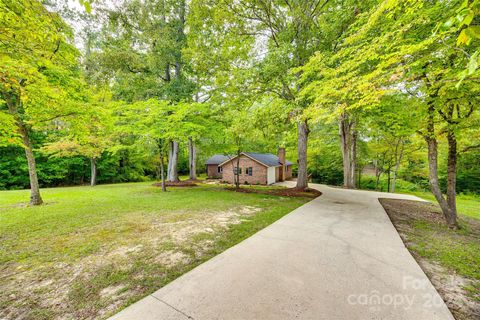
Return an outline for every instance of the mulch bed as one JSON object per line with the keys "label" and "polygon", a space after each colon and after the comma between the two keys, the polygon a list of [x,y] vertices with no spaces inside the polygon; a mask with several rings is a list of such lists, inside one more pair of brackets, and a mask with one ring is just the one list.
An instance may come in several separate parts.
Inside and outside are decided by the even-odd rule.
{"label": "mulch bed", "polygon": [[[174,182],[166,181],[165,184],[166,187],[193,187],[198,185],[196,184],[202,181],[200,180],[183,180],[185,181],[180,181]],[[161,182],[157,182],[151,185],[154,185],[152,186],[160,187],[162,186]]]}
{"label": "mulch bed", "polygon": [[396,199],[380,198],[378,199],[386,211],[392,222],[399,231],[406,231],[407,226],[408,227],[416,221],[424,220],[439,225],[445,225],[445,220],[439,208],[432,203],[428,202]]}
{"label": "mulch bed", "polygon": [[231,191],[246,193],[252,193],[272,195],[288,197],[299,197],[316,198],[322,194],[321,192],[315,189],[308,188],[304,190],[300,190],[295,188],[273,189],[267,189],[263,190],[260,188],[241,187],[238,189],[234,187],[227,187],[224,189]]}

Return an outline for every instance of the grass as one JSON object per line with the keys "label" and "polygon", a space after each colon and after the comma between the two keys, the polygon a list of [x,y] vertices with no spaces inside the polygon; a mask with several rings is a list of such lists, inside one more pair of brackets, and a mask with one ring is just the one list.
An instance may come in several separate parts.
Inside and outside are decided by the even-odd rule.
{"label": "grass", "polygon": [[131,183],[124,184],[44,189],[41,194],[47,204],[36,207],[27,206],[28,190],[0,192],[0,318],[48,319],[61,318],[94,319],[107,317],[127,305],[156,290],[192,268],[241,241],[306,202],[307,198],[291,198],[260,194],[228,192],[221,187],[206,185],[190,188],[172,188],[166,193],[148,183]]}
{"label": "grass", "polygon": [[[457,194],[457,209],[459,214],[476,219],[480,219],[480,195],[468,194]],[[436,203],[434,195],[430,192],[418,191],[408,192],[407,193],[415,195],[423,199],[427,200],[431,202]]]}
{"label": "grass", "polygon": [[459,222],[462,227],[458,230],[451,230],[446,225],[440,210],[437,205],[415,201],[382,199],[381,202],[408,248],[432,281],[451,309],[457,319],[474,319],[480,309],[480,221],[466,216],[459,216]]}
{"label": "grass", "polygon": [[[480,194],[457,194],[457,208],[459,215],[467,216],[473,218],[480,219]],[[423,190],[421,186],[401,179],[397,179],[396,188],[396,192],[415,195],[431,202],[436,203],[435,198],[431,192]],[[362,189],[371,190],[375,189],[375,176],[363,175],[361,185]],[[379,185],[379,191],[387,192],[387,183],[386,179],[383,175]]]}
{"label": "grass", "polygon": [[[197,179],[202,180],[208,179],[207,178],[207,177],[206,173],[201,173],[197,174]],[[179,179],[182,181],[189,179],[189,175],[187,174],[181,174],[183,175],[179,175]]]}

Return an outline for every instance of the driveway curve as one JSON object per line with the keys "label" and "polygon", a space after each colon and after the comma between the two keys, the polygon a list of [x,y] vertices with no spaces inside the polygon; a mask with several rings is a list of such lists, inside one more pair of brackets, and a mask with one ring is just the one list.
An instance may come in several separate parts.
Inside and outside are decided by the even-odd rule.
{"label": "driveway curve", "polygon": [[[276,319],[306,319],[351,320],[358,319],[441,320],[454,319],[442,299],[406,248],[379,202],[378,197],[384,197],[420,200],[413,196],[342,189],[313,184],[310,186],[321,191],[322,196],[298,208],[271,225],[242,242],[180,277],[164,287],[115,315],[110,319]],[[291,187],[291,181],[283,184]]]}

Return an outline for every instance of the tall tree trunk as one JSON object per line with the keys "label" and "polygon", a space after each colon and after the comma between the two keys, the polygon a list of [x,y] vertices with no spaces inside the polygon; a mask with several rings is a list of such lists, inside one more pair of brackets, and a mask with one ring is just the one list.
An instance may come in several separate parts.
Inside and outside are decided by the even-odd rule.
{"label": "tall tree trunk", "polygon": [[362,172],[364,167],[360,168],[358,168],[358,179],[357,186],[360,190],[361,188],[361,182]]}
{"label": "tall tree trunk", "polygon": [[376,159],[374,159],[375,175],[375,190],[378,190],[379,181],[381,173],[381,171],[379,167],[379,162],[377,158],[378,156],[377,154]]}
{"label": "tall tree trunk", "polygon": [[[185,21],[186,9],[186,1],[184,0],[178,0],[178,13],[179,17],[178,30],[178,37],[177,42],[185,41],[185,25],[186,19]],[[181,78],[182,70],[182,53],[181,49],[174,54],[176,54],[175,69],[175,75],[176,79],[180,79]]]}
{"label": "tall tree trunk", "polygon": [[92,187],[96,185],[97,181],[97,159],[93,157],[93,158],[90,159],[91,163],[91,179],[90,184]]}
{"label": "tall tree trunk", "polygon": [[[438,144],[435,135],[434,116],[435,108],[431,102],[428,109],[428,114],[427,133],[424,137],[428,147],[429,177],[429,182],[431,190],[436,199],[439,204],[448,226],[451,228],[457,228],[457,215],[456,208],[450,208],[449,202],[443,197],[439,183],[438,174]],[[449,143],[449,178],[456,168],[456,147],[455,150],[455,160],[450,163],[451,151],[450,140]],[[450,196],[452,196],[452,190],[449,188]]]}
{"label": "tall tree trunk", "polygon": [[396,154],[396,161],[395,168],[393,172],[393,176],[392,181],[390,192],[393,193],[395,192],[396,181],[400,165],[403,157],[404,149],[404,142],[405,141],[401,140],[399,142],[400,145],[400,149],[398,157]]}
{"label": "tall tree trunk", "polygon": [[391,166],[390,164],[387,170],[387,187],[386,191],[388,192],[390,190],[391,180]]}
{"label": "tall tree trunk", "polygon": [[234,180],[233,181],[236,189],[238,190],[240,187],[240,166],[239,168],[240,161],[240,157],[241,151],[239,148],[237,151],[236,157],[236,161],[231,161],[232,165],[233,175]]}
{"label": "tall tree trunk", "polygon": [[168,181],[173,182],[177,182],[179,181],[178,174],[178,169],[177,167],[178,163],[178,159],[179,149],[178,142],[172,140],[171,145],[171,158],[169,164],[170,169]]}
{"label": "tall tree trunk", "polygon": [[353,123],[352,121],[351,134],[351,146],[350,153],[351,157],[350,164],[350,181],[353,189],[354,188],[356,187],[356,181],[355,176],[357,165],[357,134],[354,121]]}
{"label": "tall tree trunk", "polygon": [[15,117],[19,132],[22,138],[23,143],[28,166],[30,186],[31,191],[30,200],[30,205],[40,205],[44,202],[40,194],[39,185],[36,167],[36,163],[35,158],[33,152],[33,148],[30,139],[28,130],[20,116],[18,112],[21,105],[20,98],[18,94],[12,93],[3,93],[9,110],[9,112]]}
{"label": "tall tree trunk", "polygon": [[377,172],[376,170],[376,175],[375,190],[378,190],[379,186],[379,183],[382,171],[378,170]]}
{"label": "tall tree trunk", "polygon": [[161,149],[160,154],[160,166],[161,184],[162,192],[165,192],[166,190],[164,166],[164,153],[163,149]]}
{"label": "tall tree trunk", "polygon": [[240,150],[238,150],[237,154],[236,167],[236,171],[234,168],[234,178],[235,186],[237,190],[240,188],[240,170],[241,170],[239,166],[240,160]]}
{"label": "tall tree trunk", "polygon": [[345,112],[340,116],[339,127],[339,131],[341,146],[342,155],[343,161],[344,187],[349,188],[355,188],[356,181],[355,177],[356,159],[356,153],[357,135],[354,120],[350,118],[348,114]]}
{"label": "tall tree trunk", "polygon": [[23,123],[22,123],[20,119],[16,122],[18,123],[19,133],[21,134],[23,142],[28,165],[30,185],[31,190],[30,201],[30,205],[40,205],[44,202],[40,194],[38,178],[37,174],[35,156],[34,158],[33,150],[29,135],[27,130]]}
{"label": "tall tree trunk", "polygon": [[302,190],[308,188],[308,182],[307,159],[307,154],[308,140],[309,130],[307,120],[298,122],[298,172],[297,179],[296,188]]}
{"label": "tall tree trunk", "polygon": [[339,125],[339,131],[341,147],[342,156],[343,172],[343,186],[348,188],[349,186],[350,169],[350,165],[349,160],[350,162],[348,143],[348,126],[345,119],[343,113],[340,118]]}
{"label": "tall tree trunk", "polygon": [[428,151],[429,171],[429,182],[431,190],[436,199],[440,206],[449,227],[453,228],[457,227],[456,215],[456,211],[452,211],[447,201],[443,196],[439,185],[438,176],[438,146],[436,138],[427,138]]}
{"label": "tall tree trunk", "polygon": [[170,68],[170,64],[168,63],[167,62],[165,69],[165,78],[164,78],[166,82],[170,82],[171,80]]}
{"label": "tall tree trunk", "polygon": [[167,180],[170,181],[171,177],[171,169],[173,153],[173,141],[170,141],[168,144],[168,154],[167,171]]}
{"label": "tall tree trunk", "polygon": [[448,152],[447,175],[447,202],[450,209],[452,217],[451,218],[453,224],[456,225],[457,212],[456,199],[456,178],[457,156],[457,142],[456,137],[454,132],[450,129],[447,134],[448,146]]}
{"label": "tall tree trunk", "polygon": [[189,159],[189,177],[192,181],[197,179],[196,170],[196,153],[197,153],[195,144],[192,139],[190,136],[188,139]]}

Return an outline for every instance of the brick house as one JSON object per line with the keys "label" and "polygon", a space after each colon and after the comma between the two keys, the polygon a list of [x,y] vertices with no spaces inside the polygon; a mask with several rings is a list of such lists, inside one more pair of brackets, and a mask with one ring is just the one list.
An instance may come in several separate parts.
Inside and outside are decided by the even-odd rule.
{"label": "brick house", "polygon": [[213,179],[221,179],[222,177],[222,172],[223,168],[218,166],[222,163],[230,159],[231,157],[223,155],[218,154],[211,157],[206,161],[207,177]]}
{"label": "brick house", "polygon": [[216,178],[234,185],[234,171],[239,170],[239,180],[241,184],[255,184],[268,185],[280,181],[289,180],[292,176],[292,167],[293,163],[285,159],[285,148],[279,148],[278,156],[267,153],[260,153],[242,152],[239,156],[237,169],[237,156],[214,155],[206,161],[207,171],[208,178]]}

